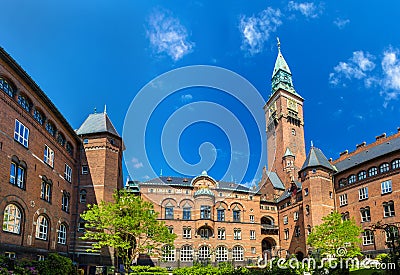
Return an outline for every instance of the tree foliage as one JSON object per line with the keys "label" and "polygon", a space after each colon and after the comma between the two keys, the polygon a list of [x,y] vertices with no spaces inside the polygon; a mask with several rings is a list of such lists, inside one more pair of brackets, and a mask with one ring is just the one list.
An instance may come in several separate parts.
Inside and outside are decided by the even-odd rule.
{"label": "tree foliage", "polygon": [[334,212],[329,215],[322,218],[324,222],[320,225],[314,227],[312,232],[308,237],[307,243],[315,250],[319,250],[322,255],[333,255],[339,258],[347,258],[354,257],[361,254],[359,244],[361,240],[360,234],[362,233],[361,227],[357,226],[354,220],[342,220],[341,214]]}
{"label": "tree foliage", "polygon": [[114,192],[114,202],[101,202],[97,205],[89,205],[87,211],[80,215],[85,221],[85,233],[82,239],[93,241],[92,248],[87,251],[97,251],[104,247],[111,247],[115,249],[123,260],[125,267],[129,267],[134,260],[138,257],[140,253],[146,253],[149,251],[159,251],[163,244],[167,244],[172,245],[176,235],[169,232],[169,229],[165,226],[163,222],[157,220],[158,213],[154,212],[152,204],[124,190]]}

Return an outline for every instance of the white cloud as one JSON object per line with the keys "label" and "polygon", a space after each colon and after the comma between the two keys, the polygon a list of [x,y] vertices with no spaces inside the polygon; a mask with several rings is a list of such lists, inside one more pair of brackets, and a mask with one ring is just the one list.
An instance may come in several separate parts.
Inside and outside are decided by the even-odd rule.
{"label": "white cloud", "polygon": [[264,43],[269,39],[271,33],[276,32],[277,28],[282,24],[281,17],[282,15],[280,9],[274,9],[269,7],[257,15],[249,16],[251,17],[243,16],[240,19],[239,29],[242,35],[242,44],[241,49],[247,51],[251,55],[253,55],[262,52],[264,47]]}
{"label": "white cloud", "polygon": [[137,169],[141,168],[143,167],[143,163],[138,160],[137,158],[133,157],[131,161],[134,168]]}
{"label": "white cloud", "polygon": [[318,8],[314,3],[310,2],[297,3],[293,1],[291,1],[288,3],[288,7],[290,11],[297,11],[304,15],[306,17],[310,18],[314,18],[318,17],[321,12],[322,14],[322,8],[319,6]]}
{"label": "white cloud", "polygon": [[336,87],[339,83],[343,83],[342,79],[344,78],[350,80],[354,78],[357,79],[361,79],[365,78],[366,82],[370,83],[371,79],[367,75],[366,73],[373,70],[375,67],[375,63],[372,61],[376,58],[367,52],[357,51],[352,53],[354,55],[345,62],[338,62],[340,63],[333,68],[334,72],[329,74],[329,82]]}
{"label": "white cloud", "polygon": [[188,33],[186,29],[180,22],[177,18],[172,17],[171,12],[165,10],[161,11],[156,11],[152,13],[149,17],[148,22],[147,37],[148,37],[152,46],[157,54],[161,54],[164,53],[171,57],[175,61],[180,59],[187,54],[191,52],[194,46],[193,42],[189,41],[188,37]]}
{"label": "white cloud", "polygon": [[384,106],[387,106],[388,101],[398,98],[400,94],[400,61],[399,57],[400,51],[397,49],[390,48],[384,52],[381,64],[383,73],[382,85],[382,90],[381,94],[385,96],[385,101]]}
{"label": "white cloud", "polygon": [[349,19],[337,18],[332,22],[340,29],[342,29],[351,22],[350,21]]}

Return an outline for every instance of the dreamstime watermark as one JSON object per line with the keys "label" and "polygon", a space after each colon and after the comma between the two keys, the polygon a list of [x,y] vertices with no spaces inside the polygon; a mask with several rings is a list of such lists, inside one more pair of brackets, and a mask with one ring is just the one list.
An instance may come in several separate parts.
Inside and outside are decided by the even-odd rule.
{"label": "dreamstime watermark", "polygon": [[257,264],[259,268],[265,269],[272,269],[276,267],[280,269],[301,269],[306,271],[321,270],[325,270],[326,274],[329,274],[329,270],[339,269],[368,269],[393,270],[397,267],[395,263],[387,263],[368,258],[361,259],[361,260],[356,257],[350,258],[345,258],[347,251],[346,247],[341,247],[336,250],[336,255],[332,257],[328,257],[322,258],[318,260],[314,258],[306,258],[299,260],[295,257],[287,259],[285,258],[273,258],[268,260],[264,260],[266,257],[259,259]]}

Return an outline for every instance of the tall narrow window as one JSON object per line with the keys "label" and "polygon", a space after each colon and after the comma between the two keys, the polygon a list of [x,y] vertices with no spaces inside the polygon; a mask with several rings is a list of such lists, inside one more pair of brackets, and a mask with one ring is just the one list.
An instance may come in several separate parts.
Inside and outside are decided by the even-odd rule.
{"label": "tall narrow window", "polygon": [[21,212],[19,208],[16,205],[12,204],[8,204],[5,209],[4,211],[3,222],[3,231],[11,232],[12,233],[18,234],[20,233],[22,218]]}
{"label": "tall narrow window", "polygon": [[396,159],[392,161],[392,169],[399,169],[400,167],[400,159]]}
{"label": "tall narrow window", "polygon": [[220,240],[224,240],[226,237],[225,228],[218,228],[217,233],[218,239]]}
{"label": "tall narrow window", "polygon": [[48,221],[46,217],[42,215],[38,217],[36,224],[36,238],[39,239],[43,240],[47,240],[48,234]]}
{"label": "tall narrow window", "polygon": [[165,219],[174,219],[174,211],[173,207],[166,207],[165,210]]}
{"label": "tall narrow window", "polygon": [[51,135],[54,137],[55,137],[56,131],[56,129],[53,123],[49,121],[48,120],[45,126],[46,131]]}
{"label": "tall narrow window", "polygon": [[69,193],[64,191],[62,197],[62,210],[68,213],[69,213],[70,199],[70,195]]}
{"label": "tall narrow window", "polygon": [[41,199],[46,200],[44,201],[50,202],[51,200],[52,187],[52,183],[49,181],[43,180],[41,186]]}
{"label": "tall narrow window", "polygon": [[242,246],[234,246],[232,250],[232,256],[234,261],[243,261],[244,259],[244,250]]}
{"label": "tall narrow window", "polygon": [[192,247],[188,245],[185,245],[181,247],[180,256],[181,262],[189,262],[193,261],[193,249]]}
{"label": "tall narrow window", "polygon": [[54,166],[54,152],[51,148],[46,145],[45,144],[44,151],[44,162],[48,164],[49,166],[53,168]]}
{"label": "tall narrow window", "polygon": [[72,168],[67,164],[65,164],[64,177],[67,181],[71,183],[72,179]]}
{"label": "tall narrow window", "polygon": [[183,238],[186,239],[190,239],[191,237],[191,228],[189,227],[183,227]]}
{"label": "tall narrow window", "polygon": [[34,114],[33,116],[36,121],[41,125],[43,125],[45,120],[45,116],[44,115],[40,110],[36,109],[34,110]]}
{"label": "tall narrow window", "polygon": [[221,262],[227,261],[228,259],[228,251],[226,247],[224,246],[218,246],[216,249],[216,261]]}
{"label": "tall narrow window", "polygon": [[241,221],[241,217],[240,212],[242,211],[238,210],[233,210],[233,221],[235,222],[239,222]]}
{"label": "tall narrow window", "polygon": [[217,209],[217,221],[225,221],[225,209]]}
{"label": "tall narrow window", "polygon": [[381,194],[385,194],[393,192],[392,191],[392,182],[391,180],[387,180],[381,183]]}
{"label": "tall narrow window", "polygon": [[364,187],[358,190],[359,192],[359,200],[364,200],[368,198],[368,187]]}
{"label": "tall narrow window", "polygon": [[343,194],[339,196],[340,206],[343,206],[348,204],[347,195],[348,194]]}
{"label": "tall narrow window", "polygon": [[211,217],[211,208],[210,206],[202,205],[200,208],[200,215],[201,219],[210,219]]}
{"label": "tall narrow window", "polygon": [[57,136],[57,142],[62,146],[64,146],[66,142],[66,140],[64,136],[60,131]]}
{"label": "tall narrow window", "polygon": [[86,203],[87,193],[87,191],[83,189],[83,190],[80,191],[80,203]]}
{"label": "tall narrow window", "polygon": [[384,213],[384,217],[390,217],[395,216],[394,202],[392,201],[387,202],[383,203]]}
{"label": "tall narrow window", "polygon": [[241,229],[235,228],[234,231],[234,240],[240,240],[242,239],[241,234]]}
{"label": "tall narrow window", "polygon": [[15,124],[14,139],[25,147],[28,148],[29,130],[27,127],[17,120],[15,120]]}
{"label": "tall narrow window", "polygon": [[364,207],[366,208],[362,208],[360,209],[361,217],[361,222],[369,222],[371,219],[370,208],[368,207]]}
{"label": "tall narrow window", "polygon": [[72,156],[73,156],[73,147],[71,143],[69,142],[67,142],[66,145],[66,149],[69,155]]}
{"label": "tall narrow window", "polygon": [[183,210],[183,220],[190,220],[191,218],[191,208],[189,207],[184,207]]}
{"label": "tall narrow window", "polygon": [[256,238],[256,234],[255,230],[250,230],[250,240],[255,240]]}
{"label": "tall narrow window", "polygon": [[374,238],[373,231],[369,230],[365,230],[363,233],[363,245],[370,245],[374,243]]}
{"label": "tall narrow window", "polygon": [[172,246],[168,245],[164,245],[162,249],[162,257],[164,261],[169,262],[174,262],[175,260],[175,250]]}
{"label": "tall narrow window", "polygon": [[65,224],[63,223],[61,223],[58,230],[58,243],[64,245],[66,244],[67,236],[67,228]]}
{"label": "tall narrow window", "polygon": [[24,109],[28,112],[32,111],[31,110],[32,103],[31,105],[30,101],[25,95],[19,94],[18,97],[18,104]]}
{"label": "tall narrow window", "polygon": [[22,189],[25,189],[25,166],[21,166],[24,164],[18,164],[18,163],[13,161],[11,164],[10,169],[10,183]]}
{"label": "tall narrow window", "polygon": [[200,247],[198,251],[198,258],[200,261],[204,261],[209,260],[210,256],[210,250],[208,246],[204,245]]}

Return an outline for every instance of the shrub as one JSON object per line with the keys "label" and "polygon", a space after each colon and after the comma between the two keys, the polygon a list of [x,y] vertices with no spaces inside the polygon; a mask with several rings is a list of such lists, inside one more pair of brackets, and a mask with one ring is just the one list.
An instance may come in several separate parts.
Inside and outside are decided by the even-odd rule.
{"label": "shrub", "polygon": [[71,275],[76,274],[72,262],[72,260],[66,257],[64,257],[55,253],[52,253],[48,255],[48,256],[45,261],[40,261],[38,264],[39,275],[59,275],[61,274],[66,275]]}

